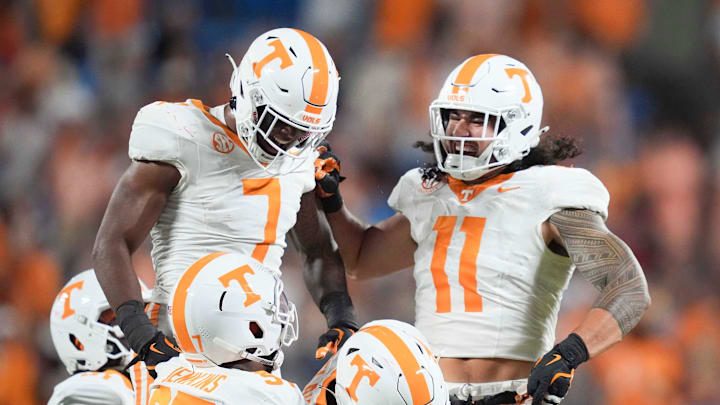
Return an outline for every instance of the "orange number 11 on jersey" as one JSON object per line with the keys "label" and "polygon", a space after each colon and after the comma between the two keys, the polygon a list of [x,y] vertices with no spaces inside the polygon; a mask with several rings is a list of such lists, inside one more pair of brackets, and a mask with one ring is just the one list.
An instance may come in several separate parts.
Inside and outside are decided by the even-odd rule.
{"label": "orange number 11 on jersey", "polygon": [[[468,216],[463,219],[459,230],[465,234],[465,241],[460,255],[458,279],[464,291],[465,312],[482,312],[482,297],[477,292],[476,262],[486,221],[486,218]],[[450,312],[451,308],[450,288],[445,268],[448,248],[451,242],[457,219],[457,216],[439,216],[433,228],[437,233],[430,269],[436,290],[436,311],[440,313]]]}

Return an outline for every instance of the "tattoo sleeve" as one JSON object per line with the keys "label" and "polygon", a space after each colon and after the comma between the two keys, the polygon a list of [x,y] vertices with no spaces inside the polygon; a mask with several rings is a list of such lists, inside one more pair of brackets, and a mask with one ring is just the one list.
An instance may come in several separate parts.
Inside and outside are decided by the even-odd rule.
{"label": "tattoo sleeve", "polygon": [[624,336],[636,325],[650,304],[650,297],[646,280],[639,264],[629,247],[608,229],[599,214],[591,211],[566,209],[552,215],[549,220],[557,228],[571,259],[580,273],[602,292],[592,307],[606,309],[616,320]]}

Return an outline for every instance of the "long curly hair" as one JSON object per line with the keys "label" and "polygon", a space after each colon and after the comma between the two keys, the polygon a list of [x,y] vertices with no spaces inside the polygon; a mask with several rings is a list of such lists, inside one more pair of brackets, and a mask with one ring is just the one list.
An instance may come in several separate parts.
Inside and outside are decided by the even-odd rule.
{"label": "long curly hair", "polygon": [[[567,135],[561,135],[546,133],[541,136],[539,144],[535,147],[531,149],[528,155],[507,165],[501,173],[508,173],[523,170],[536,165],[554,165],[563,160],[573,158],[581,154],[582,150],[577,139]],[[425,152],[432,153],[433,158],[431,162],[420,168],[424,180],[430,179],[441,180],[445,174],[438,169],[434,153],[433,142],[417,141],[412,146]]]}

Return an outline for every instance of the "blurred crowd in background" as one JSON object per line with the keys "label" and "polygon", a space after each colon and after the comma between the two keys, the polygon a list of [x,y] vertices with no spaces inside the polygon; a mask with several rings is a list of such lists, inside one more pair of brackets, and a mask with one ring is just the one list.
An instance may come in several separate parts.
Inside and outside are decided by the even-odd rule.
{"label": "blurred crowd in background", "polygon": [[[720,404],[720,131],[720,1],[714,0],[211,0],[5,0],[0,3],[0,359],[0,404],[37,404],[46,402],[55,384],[67,375],[53,351],[47,318],[56,293],[71,276],[91,266],[90,255],[96,232],[115,183],[128,164],[127,143],[133,118],[140,107],[156,100],[179,101],[194,97],[211,106],[228,102],[231,67],[223,54],[230,51],[238,61],[257,34],[272,28],[286,26],[307,30],[326,44],[342,76],[336,127],[328,138],[343,163],[343,196],[350,209],[368,221],[378,221],[392,214],[385,201],[400,175],[432,157],[411,147],[416,140],[429,140],[428,104],[434,99],[446,75],[465,58],[480,53],[504,53],[527,63],[542,87],[545,101],[544,122],[554,132],[581,138],[585,153],[567,164],[588,168],[604,182],[611,194],[609,227],[632,247],[649,281],[653,304],[641,323],[616,347],[579,368],[565,404]],[[317,337],[326,330],[323,319],[304,288],[297,254],[288,248],[283,269],[286,289],[298,306],[302,321],[301,340],[288,350],[283,375],[303,386],[322,364],[313,358]],[[385,317],[413,321],[414,292],[411,270],[373,281],[349,283],[362,322]],[[576,276],[566,294],[557,335],[562,340],[591,305],[596,294],[590,284]],[[139,273],[149,286],[154,283],[148,243],[133,257]]]}

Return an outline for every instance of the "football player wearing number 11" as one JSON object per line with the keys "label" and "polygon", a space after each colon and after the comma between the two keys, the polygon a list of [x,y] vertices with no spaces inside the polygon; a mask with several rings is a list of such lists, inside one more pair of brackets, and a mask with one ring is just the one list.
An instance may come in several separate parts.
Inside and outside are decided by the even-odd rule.
{"label": "football player wearing number 11", "polygon": [[[179,354],[171,335],[167,306],[171,291],[193,263],[214,250],[247,255],[267,267],[279,271],[288,233],[292,235],[305,259],[304,278],[310,293],[326,318],[329,330],[320,337],[319,356],[334,351],[357,327],[354,309],[347,291],[344,268],[337,249],[333,249],[329,229],[320,218],[322,214],[316,207],[313,163],[317,155],[314,149],[329,133],[335,120],[339,77],[333,61],[325,46],[315,37],[300,30],[281,28],[261,34],[250,46],[239,65],[229,56],[233,71],[230,81],[231,97],[228,103],[210,108],[198,100],[189,99],[180,103],[156,102],[142,108],[135,119],[129,139],[129,156],[133,160],[115,188],[96,238],[92,260],[98,279],[132,348],[151,371],[158,364]],[[130,257],[150,232],[152,242],[152,261],[157,276],[151,302],[146,310],[141,302],[139,286]]]}
{"label": "football player wearing number 11", "polygon": [[[487,397],[509,392],[519,392],[510,400],[525,401],[532,395],[532,404],[559,403],[568,391],[577,366],[619,342],[635,326],[651,302],[644,274],[629,247],[605,226],[609,196],[603,184],[587,170],[554,165],[580,153],[571,138],[546,135],[541,125],[543,98],[539,85],[526,65],[508,56],[487,54],[469,58],[451,72],[430,109],[432,144],[418,143],[421,148],[435,153],[436,167],[423,170],[414,169],[402,176],[388,200],[397,214],[373,226],[356,219],[344,206],[338,192],[339,161],[326,146],[315,165],[318,191],[349,275],[363,280],[414,266],[416,313],[416,325],[435,349],[452,399],[464,403],[487,403]],[[555,330],[561,298],[575,270],[587,278],[600,292],[594,306],[573,332],[555,345]]]}

